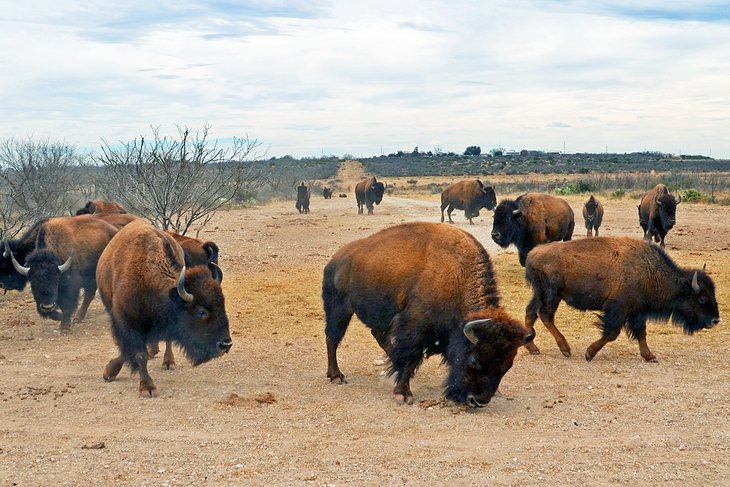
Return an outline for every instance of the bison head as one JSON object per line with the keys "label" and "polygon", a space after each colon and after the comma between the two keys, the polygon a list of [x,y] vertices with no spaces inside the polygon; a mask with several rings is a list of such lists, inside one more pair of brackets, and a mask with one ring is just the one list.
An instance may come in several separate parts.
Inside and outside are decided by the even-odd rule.
{"label": "bison head", "polygon": [[36,303],[38,313],[42,316],[48,316],[58,307],[59,288],[63,274],[69,270],[72,264],[73,255],[69,256],[65,262],[61,264],[56,254],[46,249],[39,249],[30,254],[26,261],[27,267],[19,264],[11,253],[11,258],[16,271],[20,274],[26,276],[30,283],[33,296]]}
{"label": "bison head", "polygon": [[530,333],[518,322],[499,309],[492,309],[488,312],[471,313],[463,328],[463,336],[454,338],[449,344],[449,356],[451,360],[451,368],[446,387],[446,398],[475,407],[483,407],[491,400],[503,377],[511,367],[519,347],[534,339],[534,330]]}
{"label": "bison head", "polygon": [[715,288],[712,279],[702,270],[685,270],[686,280],[683,284],[683,291],[679,297],[673,301],[672,321],[681,325],[686,333],[691,334],[701,329],[712,328],[720,322],[718,305],[715,294]]}
{"label": "bison head", "polygon": [[480,180],[476,180],[481,190],[479,201],[482,207],[486,208],[488,210],[493,210],[497,205],[495,192],[493,186],[485,186]]}
{"label": "bison head", "polygon": [[662,193],[655,196],[654,201],[657,206],[657,210],[663,227],[667,230],[671,229],[676,224],[676,207],[681,201],[681,197],[679,201],[677,201],[674,196],[668,193]]}
{"label": "bison head", "polygon": [[598,206],[598,203],[592,194],[584,205],[586,211],[585,216],[586,214],[586,220],[590,222],[593,221],[596,215],[596,210]]}
{"label": "bison head", "polygon": [[384,183],[380,182],[374,182],[368,189],[372,196],[372,201],[378,206],[381,202],[384,194],[385,188]]}
{"label": "bison head", "polygon": [[2,255],[0,258],[0,289],[2,289],[6,292],[8,290],[23,290],[27,282],[27,278],[25,274],[18,273],[13,264],[14,257],[11,259],[12,250],[8,241],[4,241],[2,245]]}
{"label": "bison head", "polygon": [[224,299],[219,280],[212,277],[212,273],[207,266],[196,266],[190,269],[183,268],[177,282],[177,286],[169,290],[169,296],[176,311],[176,319],[172,331],[173,339],[178,342],[186,355],[194,365],[198,365],[228,352],[232,345],[229,329],[229,324],[225,308]]}
{"label": "bison head", "polygon": [[504,248],[517,241],[521,226],[521,211],[519,208],[518,203],[512,200],[503,200],[495,209],[493,220],[493,226],[491,235],[494,242]]}

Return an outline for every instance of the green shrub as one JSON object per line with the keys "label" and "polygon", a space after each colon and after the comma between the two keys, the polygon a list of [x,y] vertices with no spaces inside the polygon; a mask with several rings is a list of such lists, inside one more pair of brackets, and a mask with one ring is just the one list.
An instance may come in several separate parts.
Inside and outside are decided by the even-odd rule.
{"label": "green shrub", "polygon": [[707,199],[707,196],[692,188],[684,190],[681,195],[683,201],[694,202],[703,201]]}
{"label": "green shrub", "polygon": [[613,199],[620,199],[624,197],[626,193],[625,189],[620,188],[613,191],[609,194],[609,197]]}

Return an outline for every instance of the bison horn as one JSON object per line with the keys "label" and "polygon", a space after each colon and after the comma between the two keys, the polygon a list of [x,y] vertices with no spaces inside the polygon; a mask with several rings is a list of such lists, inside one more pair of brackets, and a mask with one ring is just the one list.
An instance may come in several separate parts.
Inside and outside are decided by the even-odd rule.
{"label": "bison horn", "polygon": [[521,209],[517,208],[519,209],[513,210],[513,212],[512,212],[514,216],[519,216],[521,213]]}
{"label": "bison horn", "polygon": [[473,344],[477,344],[479,340],[474,331],[474,327],[490,322],[491,322],[491,319],[482,319],[478,320],[468,321],[464,326],[463,332],[467,339]]}
{"label": "bison horn", "polygon": [[535,332],[534,326],[531,330],[531,332],[526,336],[525,337],[523,341],[523,344],[526,344],[532,342],[536,335],[536,330]]}
{"label": "bison horn", "polygon": [[703,270],[704,273],[706,270],[706,263],[704,263],[703,266],[702,270]]}
{"label": "bison horn", "polygon": [[220,284],[222,282],[223,274],[221,269],[217,264],[213,262],[209,262],[208,265],[214,280]]}
{"label": "bison horn", "polygon": [[10,255],[12,262],[13,265],[17,272],[24,276],[27,276],[30,270],[30,267],[25,267],[19,264],[15,258],[13,253],[10,250]]}
{"label": "bison horn", "polygon": [[681,203],[682,199],[681,195],[678,195],[678,200],[676,202],[677,205]]}
{"label": "bison horn", "polygon": [[177,290],[178,294],[183,301],[190,303],[194,301],[194,296],[185,290],[185,275],[186,267],[183,265],[177,285]]}
{"label": "bison horn", "polygon": [[662,204],[659,200],[659,194],[656,194],[654,198],[654,202],[658,205],[661,206]]}
{"label": "bison horn", "polygon": [[11,252],[8,241],[6,239],[4,242],[4,247],[3,258],[9,258],[11,253]]}
{"label": "bison horn", "polygon": [[698,284],[698,273],[696,270],[693,275],[692,281],[691,283],[693,292],[695,293],[699,293],[700,291],[700,287]]}
{"label": "bison horn", "polygon": [[73,251],[62,265],[58,266],[58,270],[62,273],[63,273],[69,270],[71,266],[73,255]]}

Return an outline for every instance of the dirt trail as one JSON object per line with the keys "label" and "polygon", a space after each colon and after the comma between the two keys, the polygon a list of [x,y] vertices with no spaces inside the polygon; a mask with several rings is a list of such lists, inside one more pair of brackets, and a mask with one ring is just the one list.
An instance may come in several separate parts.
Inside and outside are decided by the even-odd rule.
{"label": "dirt trail", "polygon": [[[193,369],[178,352],[179,364],[175,372],[164,372],[158,358],[149,367],[161,394],[158,399],[140,399],[136,393],[138,378],[124,369],[113,384],[102,381],[102,368],[116,352],[101,304],[95,299],[84,323],[73,325],[70,335],[59,335],[58,324],[38,319],[29,291],[0,296],[0,486],[78,486],[279,485],[283,486],[364,485],[618,485],[721,486],[730,478],[730,370],[726,344],[730,336],[727,325],[689,337],[670,324],[650,324],[647,338],[660,363],[648,364],[639,357],[637,344],[622,337],[605,348],[591,363],[581,358],[584,348],[597,337],[593,316],[560,307],[555,321],[575,351],[571,359],[564,358],[543,326],[537,325],[539,357],[521,352],[500,386],[504,395],[477,412],[442,400],[445,369],[436,357],[426,360],[412,382],[416,405],[399,407],[391,398],[392,383],[373,362],[382,354],[368,330],[354,319],[339,350],[340,365],[350,384],[334,386],[327,381],[321,290],[322,267],[341,245],[399,222],[416,220],[439,221],[437,202],[387,196],[372,216],[358,215],[351,192],[348,198],[312,199],[310,215],[299,215],[290,201],[217,214],[204,236],[220,244],[224,291],[235,345],[230,354]],[[716,283],[721,316],[730,317],[730,268],[726,265],[730,227],[722,207],[682,204],[678,225],[667,237],[667,250],[681,266],[708,266]],[[473,231],[492,255],[504,306],[520,319],[530,294],[513,248],[497,253],[487,234],[492,226],[486,211],[470,227],[461,215],[455,215],[456,226]],[[638,236],[634,201],[605,201],[604,234]],[[347,165],[349,177],[358,180],[355,165]],[[574,197],[570,202],[577,215],[582,200]]]}

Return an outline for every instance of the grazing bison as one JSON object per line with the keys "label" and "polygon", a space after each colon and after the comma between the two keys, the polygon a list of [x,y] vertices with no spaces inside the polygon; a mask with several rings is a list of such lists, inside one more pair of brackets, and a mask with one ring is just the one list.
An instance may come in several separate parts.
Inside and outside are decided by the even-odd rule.
{"label": "grazing bison", "polygon": [[118,213],[123,214],[128,212],[121,204],[111,201],[96,200],[92,201],[88,201],[84,207],[76,211],[76,215],[91,214],[111,214]]}
{"label": "grazing bison", "polygon": [[441,194],[441,222],[444,222],[444,210],[447,209],[449,223],[453,223],[451,215],[454,209],[464,210],[469,223],[473,225],[472,218],[479,216],[479,209],[484,208],[492,211],[496,206],[496,196],[493,187],[484,185],[479,179],[476,180],[465,180],[454,183],[446,187]]}
{"label": "grazing bison", "polygon": [[99,261],[97,276],[101,298],[111,318],[112,334],[121,354],[106,365],[103,374],[105,380],[112,382],[126,362],[134,372],[140,373],[139,394],[146,397],[157,396],[157,390],[147,370],[148,345],[169,339],[179,344],[194,366],[204,363],[229,351],[232,345],[220,282],[213,278],[211,269],[206,264],[185,268],[183,249],[171,236],[143,221],[137,221],[125,226],[106,248]]}
{"label": "grazing bison", "polygon": [[333,381],[346,382],[337,362],[337,349],[354,313],[367,326],[390,360],[389,374],[396,374],[395,399],[410,404],[414,401],[409,382],[426,355],[441,354],[450,368],[444,392],[448,399],[473,406],[484,406],[489,402],[504,375],[511,367],[518,348],[532,339],[525,328],[499,307],[499,296],[491,263],[487,252],[471,234],[457,228],[431,223],[418,222],[403,224],[383,230],[369,237],[349,243],[336,252],[324,269],[322,294],[326,319],[325,329],[328,360],[327,376]]}
{"label": "grazing bison", "polygon": [[0,288],[5,293],[9,290],[23,290],[27,282],[27,276],[18,272],[12,262],[11,253],[19,264],[24,265],[27,257],[35,248],[38,233],[43,224],[49,219],[47,217],[36,222],[20,237],[16,239],[10,239],[3,241],[0,247],[2,250],[2,258],[0,258]]}
{"label": "grazing bison", "polygon": [[322,192],[324,199],[330,199],[332,198],[333,190],[328,187],[324,187],[322,191]]}
{"label": "grazing bison", "polygon": [[512,244],[517,245],[520,264],[524,267],[527,254],[538,245],[557,240],[571,240],[574,227],[574,214],[570,206],[565,200],[545,194],[533,193],[527,193],[520,196],[515,200],[502,200],[495,210],[491,235],[494,242],[504,248]]}
{"label": "grazing bison", "polygon": [[[590,361],[605,344],[616,339],[623,327],[629,337],[638,339],[641,356],[647,361],[657,361],[646,342],[646,321],[650,318],[667,320],[671,317],[673,322],[680,325],[688,335],[703,328],[711,328],[720,322],[713,281],[703,270],[683,269],[677,266],[662,249],[641,240],[624,237],[599,237],[568,242],[556,242],[537,247],[527,257],[526,276],[533,289],[533,296],[526,309],[526,326],[533,327],[538,315],[554,337],[564,356],[570,356],[570,346],[554,325],[554,314],[561,300],[580,310],[593,310],[603,312],[599,325],[602,330],[602,337],[588,347],[584,356]],[[527,345],[531,352],[540,353],[534,343]]]}
{"label": "grazing bison", "polygon": [[681,202],[681,198],[676,201],[674,196],[670,194],[667,187],[662,184],[657,184],[653,189],[642,195],[639,206],[639,211],[640,225],[644,233],[644,238],[648,240],[653,239],[663,247],[665,244],[664,240],[667,233],[676,224],[676,207]]}
{"label": "grazing bison", "polygon": [[300,186],[297,187],[297,197],[295,205],[296,209],[301,213],[309,213],[310,194],[310,190],[305,185],[303,181]]}
{"label": "grazing bison", "polygon": [[379,205],[382,200],[386,186],[382,182],[378,182],[374,176],[365,179],[356,184],[355,189],[355,193],[358,210],[358,214],[363,214],[363,206],[367,207],[369,216],[373,214],[374,204]]}
{"label": "grazing bison", "polygon": [[582,211],[587,231],[587,237],[593,237],[593,230],[595,230],[595,237],[599,236],[599,228],[602,222],[603,214],[604,214],[603,205],[592,194],[584,205]]}
{"label": "grazing bison", "polygon": [[77,307],[81,289],[84,288],[84,297],[74,321],[79,322],[83,320],[97,287],[95,276],[97,263],[104,249],[117,231],[115,227],[91,215],[53,218],[45,222],[38,231],[35,248],[22,265],[16,260],[8,245],[5,250],[10,254],[15,269],[29,280],[38,312],[41,317],[60,321],[60,329],[64,333],[70,329],[73,314]]}

